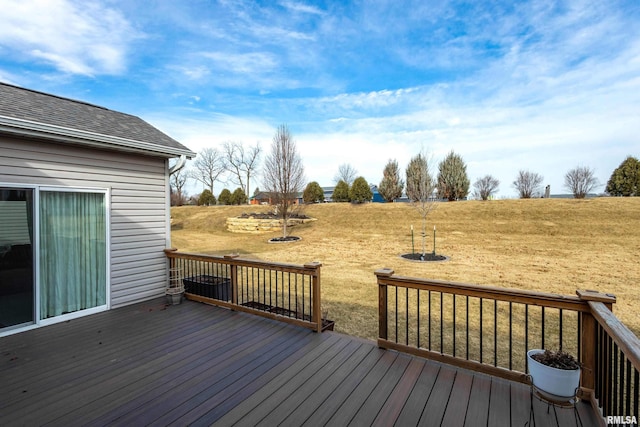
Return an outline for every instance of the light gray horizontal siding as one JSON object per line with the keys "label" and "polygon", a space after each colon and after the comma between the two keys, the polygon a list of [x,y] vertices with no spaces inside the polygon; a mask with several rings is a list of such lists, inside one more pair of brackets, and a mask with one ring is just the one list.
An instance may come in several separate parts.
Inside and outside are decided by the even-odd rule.
{"label": "light gray horizontal siding", "polygon": [[166,258],[163,252],[168,238],[166,225],[167,211],[165,171],[165,162],[163,158],[99,150],[76,146],[0,137],[0,182],[30,185],[110,189],[110,207],[111,231],[110,242],[111,272],[110,283],[112,308],[163,295],[166,279]]}

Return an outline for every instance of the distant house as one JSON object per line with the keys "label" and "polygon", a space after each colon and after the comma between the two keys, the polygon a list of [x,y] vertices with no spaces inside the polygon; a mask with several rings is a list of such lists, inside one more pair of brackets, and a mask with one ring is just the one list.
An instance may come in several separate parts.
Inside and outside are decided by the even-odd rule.
{"label": "distant house", "polygon": [[376,185],[372,184],[370,184],[370,188],[372,192],[373,196],[371,201],[377,203],[385,203],[386,201],[380,194]]}
{"label": "distant house", "polygon": [[182,162],[196,155],[178,142],[137,117],[86,103],[0,83],[0,335],[58,322],[163,295],[167,277],[167,259],[162,250],[170,246],[169,159],[180,158]]}
{"label": "distant house", "polygon": [[[384,203],[385,201],[383,197],[379,194],[378,189],[376,185],[370,184],[370,188],[372,192],[373,196],[371,202]],[[332,198],[335,187],[322,187],[324,194],[324,198],[325,202],[332,202],[333,200]]]}
{"label": "distant house", "polygon": [[327,202],[331,202],[333,201],[332,198],[335,187],[321,187],[323,191],[324,195],[324,201]]}

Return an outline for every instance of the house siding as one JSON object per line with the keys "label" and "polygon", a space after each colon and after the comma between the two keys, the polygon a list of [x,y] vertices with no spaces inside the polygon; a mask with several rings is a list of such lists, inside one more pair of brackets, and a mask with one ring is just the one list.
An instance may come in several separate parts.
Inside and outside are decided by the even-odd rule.
{"label": "house siding", "polygon": [[169,241],[167,223],[168,213],[167,163],[165,158],[92,149],[84,147],[0,137],[0,183],[47,186],[84,188],[91,187],[110,190],[110,301],[113,308],[164,295],[167,262],[163,250]]}

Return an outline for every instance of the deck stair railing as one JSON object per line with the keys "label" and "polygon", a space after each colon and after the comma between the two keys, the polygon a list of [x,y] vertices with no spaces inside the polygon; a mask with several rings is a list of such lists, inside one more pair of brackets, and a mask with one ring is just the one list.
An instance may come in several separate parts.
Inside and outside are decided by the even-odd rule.
{"label": "deck stair railing", "polygon": [[303,265],[277,263],[246,259],[233,255],[217,256],[186,253],[179,252],[175,249],[166,249],[165,253],[169,260],[171,268],[179,268],[182,272],[186,298],[192,300],[213,304],[238,311],[242,311],[302,326],[320,332],[323,325],[321,313],[321,263],[313,262]]}
{"label": "deck stair railing", "polygon": [[379,294],[379,332],[378,345],[382,348],[393,349],[520,382],[527,382],[527,350],[535,348],[561,349],[576,355],[582,364],[580,396],[584,399],[589,399],[603,416],[634,416],[638,419],[639,402],[640,340],[614,316],[611,310],[615,300],[614,296],[593,291],[577,291],[577,296],[571,296],[398,276],[390,269],[376,270]]}

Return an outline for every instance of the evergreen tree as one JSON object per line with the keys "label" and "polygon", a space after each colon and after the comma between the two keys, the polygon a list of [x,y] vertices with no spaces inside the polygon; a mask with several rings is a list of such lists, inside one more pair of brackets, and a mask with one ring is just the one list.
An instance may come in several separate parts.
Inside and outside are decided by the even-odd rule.
{"label": "evergreen tree", "polygon": [[354,181],[349,191],[349,197],[352,203],[362,203],[371,201],[373,194],[369,185],[364,177],[357,177]]}
{"label": "evergreen tree", "polygon": [[238,205],[245,204],[249,201],[244,191],[241,187],[238,187],[231,195],[230,200],[230,204],[234,205]]}
{"label": "evergreen tree", "polygon": [[231,203],[231,198],[232,194],[227,188],[223,189],[218,197],[218,203],[221,205],[230,205]]}
{"label": "evergreen tree", "polygon": [[198,205],[201,206],[211,206],[216,204],[216,199],[209,189],[205,189],[200,195],[198,199]]}
{"label": "evergreen tree", "polygon": [[324,192],[316,180],[307,185],[303,193],[303,201],[306,203],[320,203],[324,201]]}
{"label": "evergreen tree", "polygon": [[402,196],[402,192],[404,187],[404,181],[400,179],[399,167],[396,160],[389,160],[383,171],[383,178],[378,188],[380,195],[388,202],[392,202],[396,199]]}
{"label": "evergreen tree", "polygon": [[634,157],[628,156],[612,174],[606,186],[606,192],[613,196],[640,196],[640,162]]}
{"label": "evergreen tree", "polygon": [[437,180],[438,184],[438,194],[440,198],[446,198],[450,201],[463,199],[469,194],[470,181],[467,175],[466,166],[461,156],[451,151],[443,161],[439,165],[439,171]]}
{"label": "evergreen tree", "polygon": [[332,200],[335,202],[350,202],[349,193],[349,185],[345,181],[341,180],[337,183],[332,196]]}

